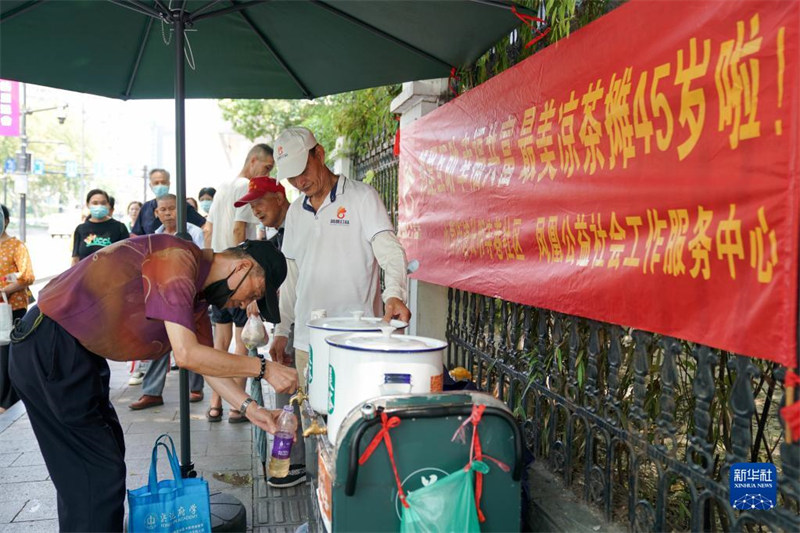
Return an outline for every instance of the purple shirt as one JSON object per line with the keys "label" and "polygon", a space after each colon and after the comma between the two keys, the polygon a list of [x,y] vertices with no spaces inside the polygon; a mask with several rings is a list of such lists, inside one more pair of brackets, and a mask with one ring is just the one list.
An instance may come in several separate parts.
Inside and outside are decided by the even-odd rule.
{"label": "purple shirt", "polygon": [[91,352],[111,360],[143,360],[157,358],[170,351],[171,347],[163,321],[177,323],[195,332],[200,342],[207,346],[213,346],[207,302],[197,297],[212,265],[213,251],[201,250],[194,244],[171,235],[159,234],[126,239],[99,250],[51,281],[39,294],[39,307],[41,312],[59,324]]}

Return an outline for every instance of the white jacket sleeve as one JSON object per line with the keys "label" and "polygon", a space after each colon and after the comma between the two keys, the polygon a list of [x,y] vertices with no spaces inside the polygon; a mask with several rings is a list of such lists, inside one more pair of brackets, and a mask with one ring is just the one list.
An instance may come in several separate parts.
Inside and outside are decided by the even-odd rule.
{"label": "white jacket sleeve", "polygon": [[287,273],[284,281],[280,288],[279,301],[279,307],[281,322],[275,325],[274,335],[288,337],[290,332],[291,327],[295,319],[295,306],[297,295],[296,291],[298,275],[298,270],[295,260],[287,258]]}
{"label": "white jacket sleeve", "polygon": [[384,271],[384,288],[382,299],[384,303],[390,298],[395,297],[406,303],[408,298],[407,263],[405,251],[394,232],[390,231],[382,231],[375,235],[371,243],[372,250],[380,266]]}

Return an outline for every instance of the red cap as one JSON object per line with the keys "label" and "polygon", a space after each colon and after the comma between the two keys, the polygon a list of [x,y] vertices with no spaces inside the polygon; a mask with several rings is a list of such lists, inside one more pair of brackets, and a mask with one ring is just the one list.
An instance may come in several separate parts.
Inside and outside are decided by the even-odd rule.
{"label": "red cap", "polygon": [[279,192],[285,195],[285,188],[276,180],[268,176],[251,178],[249,182],[248,192],[243,196],[234,202],[234,206],[238,208],[252,201],[262,197],[265,194],[271,192]]}

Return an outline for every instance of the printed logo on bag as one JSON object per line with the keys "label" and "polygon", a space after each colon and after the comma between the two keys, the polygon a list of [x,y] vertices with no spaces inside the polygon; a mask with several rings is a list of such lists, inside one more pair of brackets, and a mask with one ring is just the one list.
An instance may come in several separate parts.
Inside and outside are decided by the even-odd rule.
{"label": "printed logo on bag", "polygon": [[329,364],[329,369],[328,392],[328,413],[331,414],[333,413],[335,405],[335,371],[332,365]]}
{"label": "printed logo on bag", "polygon": [[731,466],[729,474],[730,494],[730,503],[733,508],[741,510],[770,510],[776,505],[777,497],[777,471],[775,465],[770,463],[737,463]]}
{"label": "printed logo on bag", "polygon": [[[407,496],[416,490],[432,485],[450,474],[444,470],[433,467],[424,467],[409,474],[402,482],[402,486],[404,491]],[[402,520],[402,505],[399,498],[399,495],[395,495],[395,507],[398,518]]]}
{"label": "printed logo on bag", "polygon": [[330,220],[330,224],[343,225],[349,225],[350,221],[346,218],[347,214],[347,210],[344,206],[340,206],[337,211],[336,218]]}
{"label": "printed logo on bag", "polygon": [[147,529],[155,529],[155,528],[157,524],[157,519],[155,515],[153,514],[149,514],[146,519],[145,521],[145,525]]}

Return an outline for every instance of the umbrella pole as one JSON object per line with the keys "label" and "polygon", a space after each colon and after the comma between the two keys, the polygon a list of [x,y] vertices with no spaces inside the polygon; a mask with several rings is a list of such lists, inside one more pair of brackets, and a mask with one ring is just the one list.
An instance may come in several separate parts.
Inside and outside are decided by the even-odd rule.
{"label": "umbrella pole", "polygon": [[[185,76],[184,53],[184,31],[185,21],[181,10],[173,10],[173,15],[175,50],[175,99],[176,143],[176,194],[178,198],[177,205],[177,236],[188,240],[192,239],[186,231],[185,156]],[[181,471],[184,478],[197,477],[191,458],[188,370],[181,368],[179,372],[179,390],[180,406],[179,410],[180,424],[180,435]]]}

